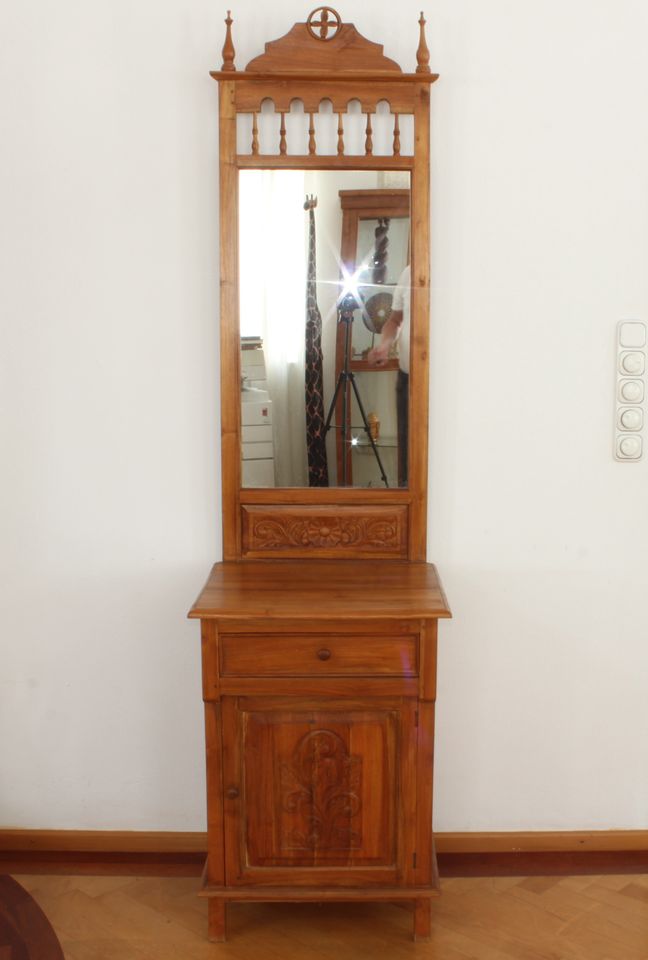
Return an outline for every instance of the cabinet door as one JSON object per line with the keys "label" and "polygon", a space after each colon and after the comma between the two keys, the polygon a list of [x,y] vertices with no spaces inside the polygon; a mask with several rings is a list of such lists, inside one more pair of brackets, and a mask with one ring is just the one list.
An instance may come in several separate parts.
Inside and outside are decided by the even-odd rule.
{"label": "cabinet door", "polygon": [[414,702],[406,700],[303,701],[281,698],[229,698],[223,700],[224,771],[227,882],[235,884],[284,884],[345,885],[398,884],[410,882],[414,853],[416,728]]}

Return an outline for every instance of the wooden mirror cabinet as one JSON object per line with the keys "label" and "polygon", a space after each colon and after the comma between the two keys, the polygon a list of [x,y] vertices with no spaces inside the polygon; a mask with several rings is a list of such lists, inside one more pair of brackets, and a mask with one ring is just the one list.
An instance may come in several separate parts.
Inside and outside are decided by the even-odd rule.
{"label": "wooden mirror cabinet", "polygon": [[[221,400],[223,561],[216,564],[188,616],[201,620],[207,771],[208,851],[202,893],[208,899],[209,939],[225,940],[226,907],[233,901],[412,901],[415,938],[430,936],[430,899],[439,892],[432,827],[433,744],[438,620],[451,615],[434,566],[426,562],[429,280],[429,116],[431,73],[421,14],[416,70],[408,74],[329,7],[320,7],[238,71],[228,12],[222,69],[213,74],[219,85],[220,146]],[[358,227],[363,206],[375,219],[376,256],[369,265],[373,285],[384,283],[384,219],[409,218],[399,254],[410,278],[400,324],[401,365],[408,326],[407,482],[341,482],[341,460],[360,439],[344,427],[332,387],[342,368],[340,330],[369,309],[367,291],[358,291]],[[245,445],[258,445],[275,473],[264,486],[243,485],[242,462]],[[388,373],[372,369],[368,348],[346,366],[381,385]],[[307,393],[313,343],[323,366],[318,388]],[[241,336],[257,350],[242,385]],[[315,255],[324,260],[334,238],[333,262],[321,281],[315,274]],[[314,483],[309,460],[318,443],[325,473]],[[293,444],[296,467],[272,466]],[[325,243],[315,248],[315,224],[329,224]],[[298,483],[307,448],[310,482]],[[287,336],[291,316],[296,316],[298,337]],[[314,394],[320,417],[305,413]],[[375,455],[364,423],[359,436]],[[379,398],[385,408],[394,401],[390,391]],[[280,384],[296,381],[297,393]],[[342,392],[356,387],[344,378]],[[270,290],[279,271],[281,287]]]}

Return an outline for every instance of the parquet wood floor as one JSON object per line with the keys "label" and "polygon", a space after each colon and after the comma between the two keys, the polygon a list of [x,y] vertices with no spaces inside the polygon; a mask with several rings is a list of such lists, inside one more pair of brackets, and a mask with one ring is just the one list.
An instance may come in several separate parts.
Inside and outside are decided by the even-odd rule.
{"label": "parquet wood floor", "polygon": [[433,937],[430,943],[412,943],[410,913],[401,906],[382,904],[233,904],[228,912],[228,942],[210,945],[206,940],[206,902],[196,897],[197,883],[194,877],[70,876],[19,875],[15,878],[31,893],[47,915],[62,944],[66,960],[384,960],[555,960],[648,960],[648,875],[549,877],[452,878],[444,881],[442,897],[433,901]]}

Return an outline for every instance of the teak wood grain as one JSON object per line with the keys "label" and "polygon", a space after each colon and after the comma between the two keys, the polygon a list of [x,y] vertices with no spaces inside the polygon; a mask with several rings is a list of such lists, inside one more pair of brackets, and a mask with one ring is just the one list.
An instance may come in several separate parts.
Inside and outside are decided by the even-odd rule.
{"label": "teak wood grain", "polygon": [[209,578],[189,614],[190,618],[238,619],[281,618],[311,621],[315,627],[319,618],[367,621],[382,618],[449,618],[451,613],[435,568],[433,564],[390,561],[361,561],[313,560],[309,562],[287,560],[259,561],[226,562],[215,564]]}

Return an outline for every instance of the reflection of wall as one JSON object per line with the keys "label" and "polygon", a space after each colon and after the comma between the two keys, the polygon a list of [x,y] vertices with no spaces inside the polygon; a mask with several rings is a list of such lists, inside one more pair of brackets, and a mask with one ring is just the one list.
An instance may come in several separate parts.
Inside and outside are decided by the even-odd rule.
{"label": "reflection of wall", "polygon": [[304,210],[304,177],[302,171],[242,170],[239,176],[239,230],[240,326],[242,335],[262,337],[272,409],[275,483],[278,487],[307,484],[305,420],[304,372],[306,251],[303,239],[303,226],[308,217]]}

